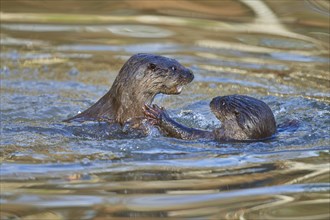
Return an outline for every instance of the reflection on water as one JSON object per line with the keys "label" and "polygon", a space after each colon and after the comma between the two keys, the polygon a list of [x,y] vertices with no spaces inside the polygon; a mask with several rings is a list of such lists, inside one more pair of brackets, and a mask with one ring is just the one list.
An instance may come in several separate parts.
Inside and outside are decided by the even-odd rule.
{"label": "reflection on water", "polygon": [[[135,217],[143,219],[162,217],[212,219],[329,219],[329,181],[330,96],[329,77],[329,2],[324,0],[312,1],[247,1],[143,1],[68,1],[59,3],[55,1],[16,0],[1,2],[1,65],[0,69],[1,85],[1,219],[103,219],[113,217]],[[170,114],[177,120],[190,126],[210,130],[220,124],[210,111],[208,103],[215,96],[239,93],[251,95],[266,102],[274,112],[278,125],[284,124],[291,120],[298,120],[300,125],[292,129],[280,129],[275,138],[263,142],[241,143],[218,143],[211,141],[186,141],[163,137],[154,129],[149,137],[137,138],[116,131],[104,123],[65,124],[62,120],[90,106],[107,91],[124,62],[133,54],[140,52],[156,53],[175,58],[194,70],[195,80],[178,96],[157,96],[155,101],[170,110]]]}

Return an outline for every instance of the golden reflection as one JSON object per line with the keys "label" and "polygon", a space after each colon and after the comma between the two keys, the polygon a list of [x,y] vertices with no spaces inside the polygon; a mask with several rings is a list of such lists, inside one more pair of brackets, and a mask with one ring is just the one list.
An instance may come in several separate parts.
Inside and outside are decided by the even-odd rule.
{"label": "golden reflection", "polygon": [[[252,45],[248,45],[240,43],[228,42],[223,41],[207,40],[198,40],[197,42],[196,40],[196,45],[205,47],[221,49],[234,49],[240,51],[255,53],[268,53],[281,52],[284,50],[280,50],[275,48],[269,48]],[[295,53],[303,55],[321,54],[327,51],[325,50],[312,51],[296,50],[291,50],[287,53]]]}
{"label": "golden reflection", "polygon": [[23,62],[23,66],[27,66],[32,67],[30,66],[46,65],[62,63],[64,63],[68,61],[68,59],[64,59],[53,57],[55,58],[43,58],[39,59],[27,60]]}
{"label": "golden reflection", "polygon": [[310,181],[313,181],[316,177],[318,178],[322,178],[326,177],[330,178],[330,163],[326,164],[313,165],[311,164],[303,163],[295,162],[297,163],[292,163],[291,168],[293,170],[305,170],[307,169],[312,170],[314,171],[306,175],[296,178],[293,179],[288,182],[284,183],[287,184],[291,184],[306,183]]}
{"label": "golden reflection", "polygon": [[[224,170],[220,169],[205,170],[204,172],[188,170],[181,175],[177,174],[176,180],[148,181],[112,181],[103,178],[108,176],[103,172],[97,172],[96,176],[93,181],[81,179],[82,175],[75,173],[68,176],[69,179],[55,181],[56,185],[48,181],[41,182],[37,180],[23,182],[19,185],[10,183],[3,185],[8,193],[24,193],[43,198],[47,195],[51,202],[54,198],[71,198],[75,207],[75,197],[90,193],[96,198],[103,198],[102,203],[95,204],[93,209],[100,213],[112,216],[121,213],[165,212],[167,216],[183,218],[184,217],[200,217],[205,216],[217,218],[230,218],[250,219],[262,213],[263,219],[275,219],[291,209],[296,210],[302,207],[317,205],[318,209],[314,212],[304,213],[310,218],[314,216],[323,218],[329,216],[326,208],[329,201],[329,194],[325,192],[297,192],[292,195],[274,194],[274,189],[267,193],[267,187],[261,188],[264,192],[260,193],[257,188],[250,188],[254,193],[248,196],[240,191],[249,192],[244,186],[256,183],[269,182],[268,187],[280,185],[283,180],[299,176],[301,184],[309,178],[317,178],[321,173],[310,175],[309,171],[327,169],[321,164],[315,165],[291,162],[284,164],[277,164],[275,169],[267,172],[244,174],[244,169],[258,169],[252,165],[239,168],[226,169],[226,175],[222,175]],[[19,205],[6,205],[7,213],[2,213],[3,216],[8,216],[18,212],[24,216],[37,216],[44,213],[31,214],[18,211]],[[138,175],[144,170],[148,171],[149,167],[140,168]],[[154,172],[158,173],[168,169],[164,167],[157,172],[155,167]],[[241,175],[234,175],[237,171]],[[264,167],[272,166],[270,163]],[[109,177],[114,176],[113,171]],[[27,205],[20,208],[28,208]],[[297,212],[296,217],[301,215]]]}
{"label": "golden reflection", "polygon": [[[1,137],[1,219],[70,219],[74,217],[83,219],[136,218],[145,219],[159,217],[215,219],[329,219],[329,155],[320,153],[314,149],[329,146],[326,127],[329,102],[329,2],[321,0],[308,1],[304,5],[299,1],[254,1],[248,0],[234,1],[134,1],[62,1],[12,0],[1,2],[1,133],[6,134]],[[218,144],[206,142],[186,142],[155,136],[138,139],[95,139],[69,133],[69,125],[60,124],[63,115],[83,107],[98,99],[111,85],[122,65],[130,55],[139,52],[157,53],[175,58],[194,70],[196,78],[181,95],[160,99],[160,103],[178,109],[216,96],[236,93],[251,94],[261,97],[269,95],[268,99],[279,114],[283,114],[289,119],[297,116],[303,125],[291,136],[297,136],[295,141],[282,140],[280,135],[270,142],[253,144],[233,143]],[[183,156],[192,167],[184,166],[177,158]],[[67,131],[69,135],[57,134],[58,129]],[[179,154],[166,153],[179,149]],[[160,153],[148,152],[157,148]],[[304,155],[313,152],[313,156]]]}
{"label": "golden reflection", "polygon": [[307,3],[311,5],[314,9],[319,11],[325,14],[326,15],[330,16],[330,2],[326,0],[306,0]]}
{"label": "golden reflection", "polygon": [[65,217],[58,213],[49,211],[48,212],[44,212],[36,214],[28,215],[23,217],[22,220],[35,220],[39,219],[46,220],[61,220],[66,219]]}

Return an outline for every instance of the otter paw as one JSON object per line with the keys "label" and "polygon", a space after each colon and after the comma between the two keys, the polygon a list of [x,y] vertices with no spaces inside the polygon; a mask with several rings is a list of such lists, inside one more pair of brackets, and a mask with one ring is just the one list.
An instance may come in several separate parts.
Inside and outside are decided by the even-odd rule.
{"label": "otter paw", "polygon": [[164,109],[156,105],[151,105],[153,106],[147,105],[146,104],[143,108],[145,116],[146,116],[149,121],[150,122],[155,125],[156,124],[160,124],[162,117],[163,112],[164,114]]}

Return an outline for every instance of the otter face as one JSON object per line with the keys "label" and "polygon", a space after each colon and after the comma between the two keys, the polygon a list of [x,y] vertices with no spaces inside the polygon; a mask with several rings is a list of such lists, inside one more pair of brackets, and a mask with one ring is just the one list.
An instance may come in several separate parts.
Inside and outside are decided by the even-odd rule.
{"label": "otter face", "polygon": [[183,86],[191,82],[194,78],[192,71],[182,65],[176,60],[161,56],[149,54],[137,54],[141,59],[139,69],[137,72],[136,79],[140,80],[140,86],[145,89],[144,92],[149,93],[156,94],[160,93],[167,94],[180,94],[182,90]]}
{"label": "otter face", "polygon": [[248,96],[240,95],[230,95],[228,96],[220,96],[215,98],[211,101],[210,106],[212,111],[215,115],[222,123],[222,127],[225,129],[229,128],[232,130],[227,132],[234,136],[232,139],[236,139],[233,131],[244,132],[244,135],[240,136],[245,136],[249,139],[260,139],[268,137],[272,135],[276,132],[276,123],[272,112],[268,105],[261,101],[257,99]]}

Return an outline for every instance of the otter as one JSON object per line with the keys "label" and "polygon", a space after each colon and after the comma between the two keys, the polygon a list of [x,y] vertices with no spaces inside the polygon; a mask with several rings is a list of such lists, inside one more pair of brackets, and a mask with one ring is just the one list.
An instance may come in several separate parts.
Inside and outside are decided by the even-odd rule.
{"label": "otter", "polygon": [[145,104],[150,105],[156,95],[160,93],[167,94],[180,94],[184,86],[192,81],[194,76],[191,70],[183,66],[177,60],[158,55],[140,53],[134,55],[128,59],[119,72],[112,86],[108,92],[94,104],[89,108],[81,113],[63,121],[66,122],[70,122],[74,120],[79,121],[105,121],[111,123],[118,123],[121,125],[132,119],[140,119],[145,117],[142,108]]}
{"label": "otter", "polygon": [[183,139],[196,139],[200,138],[207,139],[211,139],[219,141],[234,141],[257,140],[269,138],[276,133],[276,124],[274,116],[269,106],[262,101],[245,95],[229,95],[227,96],[220,96],[213,98],[210,104],[211,111],[221,122],[221,127],[211,131],[200,130],[186,127],[170,118],[165,109],[155,105],[144,105],[144,111],[146,116],[152,124],[156,125],[168,136]]}

